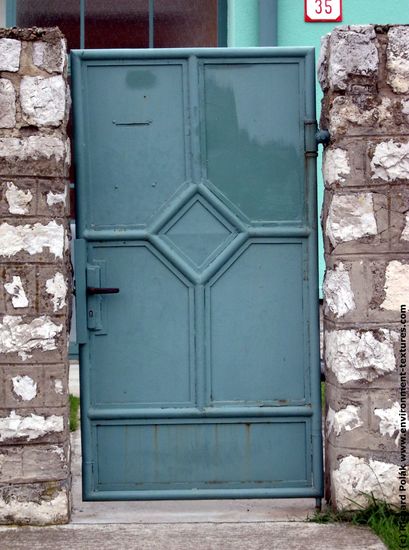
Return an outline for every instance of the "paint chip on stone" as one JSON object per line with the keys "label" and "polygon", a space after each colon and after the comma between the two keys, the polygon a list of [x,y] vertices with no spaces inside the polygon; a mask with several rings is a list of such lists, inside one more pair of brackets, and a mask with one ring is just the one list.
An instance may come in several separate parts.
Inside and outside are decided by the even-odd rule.
{"label": "paint chip on stone", "polygon": [[65,205],[67,196],[67,189],[66,187],[63,193],[54,193],[51,191],[48,192],[46,201],[49,206],[52,206],[56,204],[61,203]]}
{"label": "paint chip on stone", "polygon": [[7,189],[5,193],[6,199],[9,205],[9,212],[13,214],[22,215],[29,213],[29,205],[33,198],[33,196],[30,190],[25,191],[20,189],[12,182],[6,182]]}
{"label": "paint chip on stone", "polygon": [[54,382],[54,388],[56,393],[60,395],[64,394],[63,393],[63,384],[62,380],[58,379],[57,378]]}
{"label": "paint chip on stone", "polygon": [[13,388],[13,392],[24,401],[30,401],[36,397],[37,393],[37,384],[31,377],[27,376],[17,376],[12,378]]}
{"label": "paint chip on stone", "polygon": [[344,195],[334,195],[329,210],[326,227],[327,234],[331,242],[334,247],[341,242],[346,242],[356,240],[368,236],[372,236],[377,234],[377,225],[374,212],[373,193],[353,193]]}
{"label": "paint chip on stone", "polygon": [[359,506],[365,507],[368,503],[368,495],[371,495],[377,499],[393,504],[398,504],[399,499],[398,466],[394,464],[349,455],[341,460],[338,468],[332,472],[332,477],[333,491],[335,495],[336,505],[338,509],[355,509]]}
{"label": "paint chip on stone", "polygon": [[16,93],[13,85],[11,81],[7,79],[0,78],[0,128],[13,128],[16,123]]}
{"label": "paint chip on stone", "polygon": [[391,141],[381,143],[376,146],[371,163],[372,177],[374,179],[381,179],[388,182],[400,179],[409,179],[409,143],[400,143],[389,140]]}
{"label": "paint chip on stone", "polygon": [[[380,422],[379,429],[381,435],[386,436],[392,437],[396,435],[395,443],[398,447],[400,436],[401,419],[400,412],[400,405],[398,402],[394,402],[392,406],[393,407],[382,409],[379,408],[374,410],[375,415],[380,418]],[[407,415],[405,415],[405,421],[407,426]]]}
{"label": "paint chip on stone", "polygon": [[64,277],[61,273],[57,272],[54,276],[46,281],[46,292],[52,296],[51,301],[52,299],[53,307],[55,312],[63,308],[66,304],[65,300],[67,292],[67,287],[66,282]]}
{"label": "paint chip on stone", "polygon": [[13,276],[12,283],[5,283],[4,287],[7,293],[12,296],[12,303],[13,307],[18,308],[23,308],[28,307],[29,303],[25,292],[22,283],[20,276]]}
{"label": "paint chip on stone", "polygon": [[336,412],[329,406],[327,417],[327,423],[329,434],[334,430],[337,436],[340,435],[342,430],[347,431],[351,431],[363,425],[363,421],[359,417],[360,408],[352,405],[348,405],[347,407]]}
{"label": "paint chip on stone", "polygon": [[409,241],[409,211],[406,215],[405,226],[403,230],[400,239],[401,237],[401,240]]}
{"label": "paint chip on stone", "polygon": [[27,252],[31,255],[43,252],[46,248],[57,257],[62,258],[64,252],[65,240],[65,231],[63,226],[58,224],[54,220],[45,225],[38,223],[31,225],[22,225],[14,226],[7,223],[0,224],[0,256],[10,257],[20,252]]}
{"label": "paint chip on stone", "polygon": [[327,366],[335,375],[338,381],[343,384],[356,380],[363,380],[372,381],[395,370],[396,362],[394,351],[394,343],[399,335],[394,331],[383,329],[377,331],[341,330],[326,331],[325,340],[325,353]]}
{"label": "paint chip on stone", "polygon": [[352,291],[349,273],[344,267],[342,262],[333,269],[326,272],[323,288],[325,299],[325,305],[336,317],[341,317],[350,311],[355,309],[354,295]]}
{"label": "paint chip on stone", "polygon": [[405,264],[399,261],[393,260],[387,266],[385,276],[385,299],[380,307],[383,309],[395,311],[400,311],[401,305],[408,303],[409,291],[409,264]]}
{"label": "paint chip on stone", "polygon": [[330,149],[327,149],[324,154],[323,173],[326,184],[331,185],[337,182],[340,183],[344,183],[347,177],[350,173],[350,168],[347,151],[340,148],[334,148]]}

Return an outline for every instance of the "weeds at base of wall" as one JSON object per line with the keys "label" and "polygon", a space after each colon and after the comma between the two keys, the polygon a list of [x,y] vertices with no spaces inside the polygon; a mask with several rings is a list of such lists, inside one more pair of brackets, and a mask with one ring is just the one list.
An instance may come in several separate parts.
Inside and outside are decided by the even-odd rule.
{"label": "weeds at base of wall", "polygon": [[69,395],[70,409],[70,415],[69,420],[70,428],[70,432],[73,432],[77,430],[79,426],[79,414],[80,398],[71,394]]}
{"label": "weeds at base of wall", "polygon": [[[329,510],[318,512],[307,520],[312,522],[321,523],[346,522],[356,525],[370,527],[383,541],[389,550],[401,550],[409,547],[409,512],[402,512],[397,508],[383,501],[377,499],[372,495],[366,495],[368,499],[368,503],[366,508],[356,504],[358,509],[354,511],[336,512]],[[405,527],[402,532],[402,525]]]}

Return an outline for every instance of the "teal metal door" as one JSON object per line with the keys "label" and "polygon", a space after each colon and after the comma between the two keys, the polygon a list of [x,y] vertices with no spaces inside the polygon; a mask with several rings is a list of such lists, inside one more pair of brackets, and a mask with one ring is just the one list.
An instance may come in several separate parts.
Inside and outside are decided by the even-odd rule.
{"label": "teal metal door", "polygon": [[76,300],[80,349],[84,499],[128,499],[322,496],[322,480],[317,287],[314,56],[312,49],[254,49],[144,50],[77,51],[72,56],[77,182]]}

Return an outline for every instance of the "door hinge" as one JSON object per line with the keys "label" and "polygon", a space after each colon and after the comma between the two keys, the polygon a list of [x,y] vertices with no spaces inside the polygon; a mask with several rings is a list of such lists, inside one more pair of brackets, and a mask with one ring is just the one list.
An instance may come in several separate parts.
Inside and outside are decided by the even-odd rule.
{"label": "door hinge", "polygon": [[316,133],[317,131],[317,124],[316,120],[308,120],[308,119],[304,121],[304,135],[305,157],[317,157],[318,154],[317,149]]}

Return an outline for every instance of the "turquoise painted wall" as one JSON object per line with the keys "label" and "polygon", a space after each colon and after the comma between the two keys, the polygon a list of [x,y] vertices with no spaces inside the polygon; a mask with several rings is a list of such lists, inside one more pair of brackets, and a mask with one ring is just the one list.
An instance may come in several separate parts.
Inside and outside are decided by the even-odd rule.
{"label": "turquoise painted wall", "polygon": [[[330,23],[304,23],[304,0],[278,0],[278,46],[314,46],[316,50],[316,58],[318,59],[321,37],[332,30],[337,25],[378,23],[376,24],[393,23],[409,23],[409,0],[343,0],[343,22],[338,24]],[[318,207],[320,212],[323,196],[323,184],[320,170],[321,162],[321,151],[318,160]],[[324,263],[322,238],[320,234],[320,286],[324,275]],[[317,85],[317,116],[319,121],[320,106],[322,95],[319,85]]]}
{"label": "turquoise painted wall", "polygon": [[245,47],[258,46],[259,34],[258,0],[228,0],[228,46],[233,47]]}

